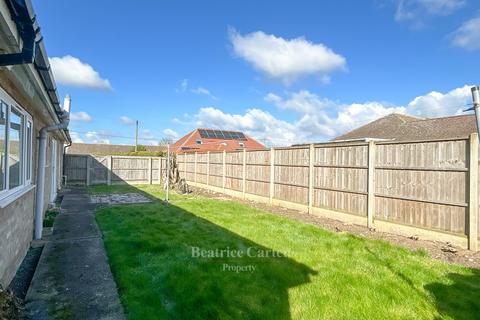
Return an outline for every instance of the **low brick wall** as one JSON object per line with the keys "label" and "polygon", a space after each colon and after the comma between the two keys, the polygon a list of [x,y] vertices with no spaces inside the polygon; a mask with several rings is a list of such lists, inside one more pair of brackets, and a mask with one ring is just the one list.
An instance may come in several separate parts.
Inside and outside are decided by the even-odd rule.
{"label": "low brick wall", "polygon": [[32,189],[5,208],[0,210],[0,274],[0,283],[4,288],[10,283],[28,250],[33,233],[34,219],[33,213],[35,189]]}

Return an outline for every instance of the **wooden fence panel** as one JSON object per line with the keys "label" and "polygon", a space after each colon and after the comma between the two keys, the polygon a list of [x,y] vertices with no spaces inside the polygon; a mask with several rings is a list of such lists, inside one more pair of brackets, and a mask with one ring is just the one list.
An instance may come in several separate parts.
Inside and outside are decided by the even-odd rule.
{"label": "wooden fence panel", "polygon": [[87,160],[88,156],[86,155],[66,155],[64,165],[65,170],[65,174],[67,178],[67,183],[72,184],[86,184],[87,175],[86,177]]}
{"label": "wooden fence panel", "polygon": [[152,183],[154,184],[158,184],[159,174],[159,163],[160,159],[158,158],[152,158]]}
{"label": "wooden fence panel", "polygon": [[98,156],[91,156],[90,173],[90,183],[93,184],[107,184],[108,167],[107,160],[108,162],[108,157],[102,156],[96,157]]}
{"label": "wooden fence panel", "polygon": [[206,153],[198,153],[197,156],[197,182],[200,183],[207,184],[207,172],[208,172],[207,168],[208,158],[208,154]]}
{"label": "wooden fence panel", "polygon": [[226,153],[225,158],[225,188],[234,190],[238,191],[242,191],[243,163],[243,151],[238,152],[230,152]]}
{"label": "wooden fence panel", "polygon": [[274,198],[287,201],[304,204],[308,204],[309,172],[309,148],[293,149],[284,149],[275,149],[274,162]]}
{"label": "wooden fence panel", "polygon": [[222,187],[223,183],[222,178],[223,180],[223,152],[212,152],[210,153],[209,164],[210,162],[209,169],[210,167],[209,176],[209,185],[218,187]]}
{"label": "wooden fence panel", "polygon": [[467,156],[468,140],[463,140],[408,143],[378,143],[375,172],[376,186],[376,207],[375,218],[384,220],[398,222],[404,224],[423,227],[457,233],[466,234],[466,217],[468,205],[467,189],[468,177]]}
{"label": "wooden fence panel", "polygon": [[[64,168],[68,184],[87,184],[87,176],[90,184],[106,184],[110,182],[114,184],[122,183],[141,184],[149,184],[147,183],[157,184],[161,183],[166,172],[166,158],[150,157],[112,156],[101,156],[99,157],[87,155],[66,155],[65,156]],[[162,164],[162,173],[159,168],[161,162]]]}
{"label": "wooden fence panel", "polygon": [[270,150],[265,150],[267,151],[261,150],[263,151],[247,151],[246,156],[246,184],[245,189],[246,193],[249,193],[268,197],[270,192]]}
{"label": "wooden fence panel", "polygon": [[188,181],[192,181],[194,180],[195,164],[195,154],[191,153],[185,155],[186,159],[184,159],[186,165],[185,169],[186,175],[186,180]]}
{"label": "wooden fence panel", "polygon": [[112,168],[112,183],[126,181],[132,183],[148,183],[149,180],[148,175],[148,166],[149,158],[139,158],[113,157]]}
{"label": "wooden fence panel", "polygon": [[186,155],[184,154],[180,154],[176,156],[176,163],[178,171],[183,175],[180,177],[184,177],[185,167],[185,161]]}
{"label": "wooden fence panel", "polygon": [[367,212],[368,154],[368,144],[348,146],[338,145],[316,146],[314,150],[313,206],[326,208],[364,216]]}

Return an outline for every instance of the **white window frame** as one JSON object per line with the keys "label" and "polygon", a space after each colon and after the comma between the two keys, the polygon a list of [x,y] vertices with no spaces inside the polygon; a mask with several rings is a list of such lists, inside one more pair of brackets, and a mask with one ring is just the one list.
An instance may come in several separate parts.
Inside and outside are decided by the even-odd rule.
{"label": "white window frame", "polygon": [[[33,168],[33,139],[34,123],[30,114],[17,103],[6,93],[2,90],[0,90],[0,103],[6,106],[5,140],[5,164],[4,185],[4,189],[0,191],[0,208],[4,207],[19,197],[33,188],[32,182]],[[23,133],[20,138],[22,143],[20,176],[20,185],[11,189],[9,185],[10,171],[9,163],[10,141],[10,124],[12,109],[13,108],[23,116],[23,125],[22,127]],[[27,180],[28,148],[30,148],[30,176]],[[30,138],[30,143],[28,143],[27,133],[27,123],[30,123],[31,127]]]}
{"label": "white window frame", "polygon": [[[24,170],[25,184],[27,185],[31,185],[32,183],[33,169],[33,133],[34,129],[33,124],[33,120],[31,116],[27,113],[26,113],[24,129],[25,133],[25,138],[24,149],[25,161]],[[30,123],[30,139],[29,144],[27,144],[28,140],[27,133],[28,135],[28,123]],[[30,161],[29,164],[27,160],[28,154],[28,147],[30,150]],[[29,171],[30,176],[28,178],[27,176],[27,172]]]}

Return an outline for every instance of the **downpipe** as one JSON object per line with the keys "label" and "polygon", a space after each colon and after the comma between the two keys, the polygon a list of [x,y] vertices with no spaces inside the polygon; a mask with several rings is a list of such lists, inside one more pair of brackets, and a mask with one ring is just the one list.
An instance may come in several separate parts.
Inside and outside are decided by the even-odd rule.
{"label": "downpipe", "polygon": [[46,155],[48,133],[53,131],[64,130],[68,128],[70,117],[70,97],[67,95],[64,102],[64,109],[60,123],[53,125],[44,127],[40,130],[39,134],[38,165],[37,169],[36,186],[35,209],[35,216],[34,214],[35,226],[34,239],[38,240],[42,238],[43,226],[43,214],[45,186],[45,177]]}

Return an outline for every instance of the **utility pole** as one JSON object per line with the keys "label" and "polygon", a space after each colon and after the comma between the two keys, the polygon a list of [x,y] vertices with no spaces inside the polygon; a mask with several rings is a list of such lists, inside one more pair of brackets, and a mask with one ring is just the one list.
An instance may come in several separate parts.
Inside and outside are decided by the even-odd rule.
{"label": "utility pole", "polygon": [[138,120],[136,120],[136,126],[135,141],[135,152],[139,151],[138,150]]}
{"label": "utility pole", "polygon": [[475,111],[477,126],[477,131],[480,137],[480,134],[480,90],[480,86],[476,86],[471,88],[473,103],[473,107],[471,108]]}

